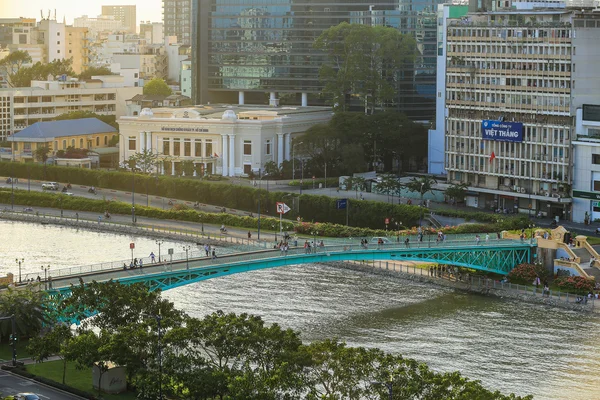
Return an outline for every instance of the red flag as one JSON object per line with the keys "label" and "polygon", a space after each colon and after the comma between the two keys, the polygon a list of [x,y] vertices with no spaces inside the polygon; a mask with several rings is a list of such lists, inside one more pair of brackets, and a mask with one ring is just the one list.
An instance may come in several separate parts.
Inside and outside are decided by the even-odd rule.
{"label": "red flag", "polygon": [[492,162],[496,157],[495,152],[494,154],[493,150],[490,156],[489,162],[492,163]]}

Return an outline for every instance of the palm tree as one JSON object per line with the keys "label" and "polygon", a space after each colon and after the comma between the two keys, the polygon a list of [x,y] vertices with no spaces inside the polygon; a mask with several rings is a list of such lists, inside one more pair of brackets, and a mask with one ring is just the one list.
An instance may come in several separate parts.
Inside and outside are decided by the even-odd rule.
{"label": "palm tree", "polygon": [[[30,337],[40,332],[43,326],[47,321],[46,311],[44,303],[44,296],[42,292],[36,292],[30,289],[18,290],[11,288],[0,294],[0,317],[15,316],[17,333],[18,337]],[[11,333],[11,322],[7,320],[0,322],[0,340],[7,338]]]}
{"label": "palm tree", "polygon": [[419,192],[420,194],[421,205],[423,205],[423,198],[425,193],[430,192],[433,194],[433,185],[437,184],[437,181],[433,177],[427,176],[416,178],[411,178],[413,179],[404,186],[411,192]]}

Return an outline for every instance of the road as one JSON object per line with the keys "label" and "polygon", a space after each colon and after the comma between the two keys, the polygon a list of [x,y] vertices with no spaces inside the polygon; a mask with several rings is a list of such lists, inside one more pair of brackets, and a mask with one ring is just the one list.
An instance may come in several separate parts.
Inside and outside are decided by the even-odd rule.
{"label": "road", "polygon": [[83,398],[50,387],[36,382],[32,380],[26,379],[2,370],[0,370],[0,393],[2,397],[25,392],[32,392],[37,394],[43,400],[78,400]]}
{"label": "road", "polygon": [[[114,200],[132,203],[134,199],[136,205],[147,205],[164,209],[170,208],[169,201],[175,204],[184,204],[192,208],[193,202],[151,195],[147,197],[145,193],[135,193],[98,188],[97,195],[89,194],[87,186],[73,185],[71,191],[74,195],[89,198]],[[321,195],[336,198],[357,198],[359,194],[352,191],[337,190],[337,188],[303,189],[301,194]],[[559,224],[572,231],[583,234],[594,235],[596,227],[600,227],[598,223],[588,225],[567,221],[560,221]],[[362,192],[364,200],[400,203],[406,204],[407,198],[392,197],[384,194]],[[461,211],[474,212],[492,212],[492,211],[463,206],[452,207],[444,203],[431,202],[428,210],[435,212],[436,210],[454,208]],[[299,194],[301,189],[294,186],[290,186],[280,181],[270,181],[269,190]],[[13,187],[25,190],[41,191],[41,181],[33,181],[29,184],[26,179],[21,179]],[[550,227],[552,219],[544,218],[539,219],[532,217],[532,223],[541,227]],[[207,212],[221,212],[223,207],[205,204],[201,204],[199,210]],[[236,178],[227,183],[221,183],[225,185],[229,184],[246,186],[252,185],[252,181]],[[227,213],[243,216],[250,215],[250,212],[232,209],[226,209]],[[0,187],[11,188],[11,184],[6,184],[6,177],[0,177]],[[450,219],[445,223],[462,223],[460,219]],[[261,184],[261,189],[266,189],[266,183],[264,180]],[[276,218],[275,210],[269,215]],[[18,206],[16,210],[22,208]]]}

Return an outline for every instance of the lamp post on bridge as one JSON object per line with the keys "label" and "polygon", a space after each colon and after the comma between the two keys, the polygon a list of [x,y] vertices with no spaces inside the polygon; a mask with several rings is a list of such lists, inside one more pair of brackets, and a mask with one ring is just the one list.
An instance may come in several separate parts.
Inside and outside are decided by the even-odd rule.
{"label": "lamp post on bridge", "polygon": [[161,240],[156,240],[155,242],[158,246],[159,252],[158,250],[158,255],[159,263],[160,263],[162,259],[161,258],[161,245],[165,242]]}
{"label": "lamp post on bridge", "polygon": [[41,266],[41,268],[44,272],[45,290],[48,290],[48,272],[50,268],[50,265],[46,266]]}
{"label": "lamp post on bridge", "polygon": [[24,258],[18,259],[17,257],[16,262],[18,264],[19,272],[19,283],[23,282],[22,281],[21,276],[21,268],[23,261],[24,263]]}
{"label": "lamp post on bridge", "polygon": [[191,248],[191,246],[189,245],[185,245],[184,247],[183,245],[183,250],[185,250],[186,254],[186,269],[189,270],[189,261],[188,252]]}

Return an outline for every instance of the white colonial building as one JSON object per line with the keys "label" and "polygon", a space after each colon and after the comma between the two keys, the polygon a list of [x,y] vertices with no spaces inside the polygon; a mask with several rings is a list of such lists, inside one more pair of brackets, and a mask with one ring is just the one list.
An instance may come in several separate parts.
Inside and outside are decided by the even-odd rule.
{"label": "white colonial building", "polygon": [[148,150],[160,156],[159,173],[173,175],[179,174],[185,162],[192,162],[194,167],[194,175],[219,174],[226,176],[245,176],[251,173],[258,173],[266,163],[272,161],[279,165],[285,160],[291,160],[293,137],[299,136],[312,126],[328,122],[332,116],[332,109],[325,107],[273,107],[253,105],[209,105],[192,107],[143,109],[140,115],[121,117],[118,121],[121,133],[125,140],[120,140],[120,160],[127,160],[134,154]]}

